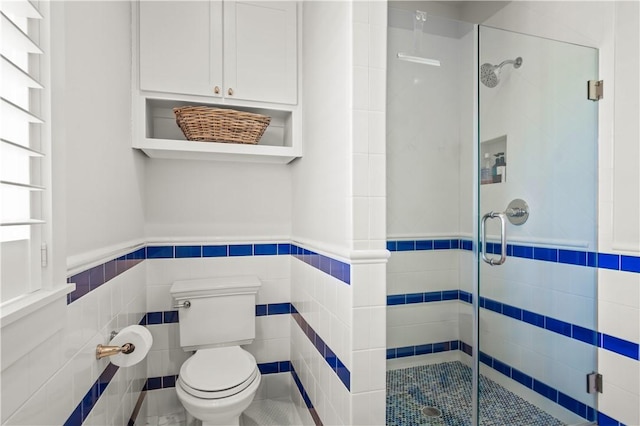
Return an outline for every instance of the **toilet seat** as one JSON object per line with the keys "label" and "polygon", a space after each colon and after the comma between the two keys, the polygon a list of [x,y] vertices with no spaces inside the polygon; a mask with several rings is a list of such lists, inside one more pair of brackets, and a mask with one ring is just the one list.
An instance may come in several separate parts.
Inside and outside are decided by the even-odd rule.
{"label": "toilet seat", "polygon": [[240,393],[254,382],[259,373],[255,359],[252,355],[238,346],[199,350],[182,365],[178,379],[180,386],[188,393],[197,398],[206,399],[216,399],[225,398]]}

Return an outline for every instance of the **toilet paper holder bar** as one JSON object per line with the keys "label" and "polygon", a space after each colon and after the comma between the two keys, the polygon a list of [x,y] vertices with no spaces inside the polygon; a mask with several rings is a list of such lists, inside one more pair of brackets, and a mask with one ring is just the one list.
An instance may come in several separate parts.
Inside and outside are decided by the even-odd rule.
{"label": "toilet paper holder bar", "polygon": [[121,353],[126,354],[130,354],[135,350],[135,346],[131,343],[127,343],[121,346],[109,346],[98,344],[96,348],[96,358],[97,360],[101,359],[105,357],[116,355]]}

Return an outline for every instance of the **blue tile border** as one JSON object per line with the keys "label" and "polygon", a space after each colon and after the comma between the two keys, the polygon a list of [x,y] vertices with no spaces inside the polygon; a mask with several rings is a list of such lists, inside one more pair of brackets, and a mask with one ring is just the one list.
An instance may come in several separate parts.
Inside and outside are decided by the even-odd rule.
{"label": "blue tile border", "polygon": [[341,261],[298,246],[295,244],[290,244],[290,254],[295,258],[302,261],[307,264],[349,285],[351,282],[351,268],[350,264]]}
{"label": "blue tile border", "polygon": [[[149,245],[138,249],[119,257],[75,274],[67,278],[67,283],[76,283],[76,289],[67,296],[67,304],[72,303],[122,273],[146,259],[196,258],[209,257],[259,256],[272,255],[290,255],[330,275],[347,284],[351,283],[351,264],[326,256],[292,243],[245,243],[246,244],[210,245]],[[507,244],[507,256],[517,257],[556,263],[640,273],[640,257],[546,247]],[[387,249],[392,252],[405,251],[448,250],[463,250],[468,251],[473,249],[473,241],[465,239],[423,239],[419,240],[391,240],[387,242]],[[499,244],[487,243],[487,253],[499,254],[500,250]]]}
{"label": "blue tile border", "polygon": [[[179,323],[179,311],[173,310],[169,311],[159,311],[147,312],[142,318],[139,323],[139,325],[149,326],[175,323]],[[264,304],[256,305],[255,311],[256,317],[263,316],[290,314],[292,311],[291,303],[287,302],[282,303]]]}
{"label": "blue tile border", "polygon": [[76,283],[76,289],[67,295],[67,304],[70,304],[146,259],[164,259],[220,257],[290,255],[330,275],[347,284],[351,282],[351,266],[347,263],[312,251],[291,243],[247,243],[245,244],[211,245],[150,245],[142,247],[124,255],[67,277],[67,283]]}
{"label": "blue tile border", "polygon": [[387,250],[392,252],[399,251],[413,251],[436,250],[451,250],[456,249],[471,250],[471,240],[455,239],[422,239],[420,240],[393,240],[387,241]]}
{"label": "blue tile border", "polygon": [[105,392],[107,387],[115,375],[119,368],[110,362],[105,369],[91,387],[84,397],[64,423],[65,426],[79,426],[88,418],[89,414],[99,399]]}
{"label": "blue tile border", "polygon": [[291,313],[295,321],[329,366],[336,374],[345,387],[350,391],[351,384],[350,379],[351,373],[335,353],[324,341],[318,333],[312,328],[298,311],[292,303],[291,308]]}
{"label": "blue tile border", "polygon": [[[615,270],[636,273],[640,273],[640,256],[634,256],[578,250],[565,249],[551,246],[533,246],[514,244],[507,244],[507,256],[542,261],[588,267]],[[434,250],[447,250],[460,249],[466,251],[472,251],[474,244],[472,240],[460,239],[387,240],[387,249],[392,252]],[[500,254],[501,247],[498,243],[487,242],[487,254]]]}
{"label": "blue tile border", "polygon": [[[170,388],[174,388],[179,375],[168,375],[170,376],[148,377],[142,390],[146,391]],[[261,375],[289,372],[292,370],[291,361],[275,361],[277,362],[259,363],[257,365]]]}
{"label": "blue tile border", "polygon": [[[590,345],[598,347],[635,360],[640,361],[640,344],[622,339],[587,328],[533,312],[481,296],[479,302],[480,307],[511,318],[582,342]],[[418,303],[424,303],[439,302],[449,300],[460,300],[468,303],[472,303],[472,294],[462,290],[446,290],[421,293],[387,295],[387,306],[394,306]]]}
{"label": "blue tile border", "polygon": [[450,341],[434,343],[430,343],[419,345],[394,348],[387,348],[386,358],[387,360],[415,356],[444,352],[461,349],[461,341],[457,340]]}
{"label": "blue tile border", "polygon": [[140,263],[146,258],[146,249],[143,247],[127,254],[88,269],[67,277],[67,283],[76,283],[76,289],[67,295],[67,304],[70,304],[94,290],[98,288],[110,280]]}

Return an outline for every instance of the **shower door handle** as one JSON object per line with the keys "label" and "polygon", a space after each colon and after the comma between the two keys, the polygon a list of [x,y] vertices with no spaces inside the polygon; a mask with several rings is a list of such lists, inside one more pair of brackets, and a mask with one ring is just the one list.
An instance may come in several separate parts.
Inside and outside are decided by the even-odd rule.
{"label": "shower door handle", "polygon": [[[491,212],[484,215],[481,222],[481,230],[482,244],[481,248],[482,254],[482,258],[484,261],[492,266],[501,265],[506,261],[507,244],[506,239],[506,225],[507,215],[504,213]],[[489,258],[487,255],[486,244],[487,246],[486,227],[486,223],[488,219],[493,219],[497,217],[500,221],[501,237],[500,235],[501,253],[500,258]]]}

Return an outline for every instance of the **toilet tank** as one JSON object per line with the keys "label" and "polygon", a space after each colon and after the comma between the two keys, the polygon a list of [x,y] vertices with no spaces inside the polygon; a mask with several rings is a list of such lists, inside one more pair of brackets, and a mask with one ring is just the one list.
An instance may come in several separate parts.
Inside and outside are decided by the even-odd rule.
{"label": "toilet tank", "polygon": [[203,348],[249,344],[255,337],[255,305],[256,295],[261,283],[257,276],[236,276],[232,277],[215,277],[203,279],[178,281],[174,282],[170,289],[170,293],[178,305],[180,337],[180,344],[185,351]]}

